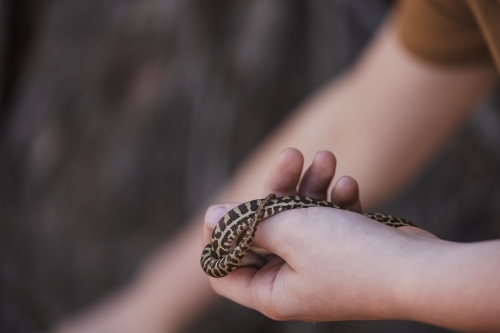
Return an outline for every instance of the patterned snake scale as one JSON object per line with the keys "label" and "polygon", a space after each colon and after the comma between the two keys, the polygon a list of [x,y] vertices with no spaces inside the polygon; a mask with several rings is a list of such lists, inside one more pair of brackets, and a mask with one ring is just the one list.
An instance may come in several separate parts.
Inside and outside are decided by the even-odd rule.
{"label": "patterned snake scale", "polygon": [[[254,200],[244,203],[231,210],[222,217],[213,232],[211,242],[204,248],[201,258],[201,265],[206,274],[212,277],[223,277],[228,275],[241,265],[244,257],[252,245],[257,228],[259,222],[269,217],[284,211],[298,208],[319,207],[326,207],[346,210],[345,209],[325,200],[320,200],[308,197],[294,196],[286,196],[277,198],[275,194],[270,194],[266,198]],[[413,223],[407,220],[379,213],[365,213],[363,215],[369,218],[395,228],[403,226],[415,226]],[[236,245],[237,241],[243,233],[245,233],[240,242]]]}

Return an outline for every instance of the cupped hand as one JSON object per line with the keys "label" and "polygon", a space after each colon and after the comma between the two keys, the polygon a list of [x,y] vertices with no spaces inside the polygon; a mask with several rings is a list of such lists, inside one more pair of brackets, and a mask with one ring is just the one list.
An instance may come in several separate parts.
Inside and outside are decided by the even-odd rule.
{"label": "cupped hand", "polygon": [[[396,229],[385,226],[362,215],[357,183],[351,177],[342,177],[332,189],[331,201],[352,211],[348,211],[326,208],[313,208],[292,210],[280,213],[260,223],[253,244],[276,254],[260,268],[242,267],[225,278],[217,279],[209,278],[216,292],[238,303],[257,310],[274,319],[285,320],[326,321],[352,319],[405,319],[403,305],[405,276],[408,272],[406,263],[409,257],[426,242],[431,242],[436,238],[427,232],[411,227]],[[269,174],[265,187],[264,194],[272,192],[279,196],[298,194],[323,199],[327,199],[327,191],[335,173],[335,157],[327,151],[319,152],[301,180],[303,158],[298,150],[288,149],[282,152]],[[211,207],[207,212],[204,236],[204,245],[210,241],[211,231],[222,215],[238,204],[225,204]]]}

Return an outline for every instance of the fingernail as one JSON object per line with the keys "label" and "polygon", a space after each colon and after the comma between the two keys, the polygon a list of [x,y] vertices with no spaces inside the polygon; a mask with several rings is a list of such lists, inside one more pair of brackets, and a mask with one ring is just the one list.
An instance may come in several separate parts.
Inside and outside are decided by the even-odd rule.
{"label": "fingernail", "polygon": [[210,207],[209,207],[205,217],[205,222],[208,227],[212,229],[214,229],[217,224],[222,217],[226,214],[228,210],[223,206],[219,205],[215,205]]}
{"label": "fingernail", "polygon": [[313,162],[316,162],[318,160],[320,152],[316,152],[315,156],[314,154]]}

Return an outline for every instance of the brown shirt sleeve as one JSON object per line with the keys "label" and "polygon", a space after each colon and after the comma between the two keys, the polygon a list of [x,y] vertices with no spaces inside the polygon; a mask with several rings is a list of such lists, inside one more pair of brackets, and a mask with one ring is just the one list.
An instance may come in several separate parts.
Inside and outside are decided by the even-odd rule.
{"label": "brown shirt sleeve", "polygon": [[398,4],[397,13],[397,25],[398,33],[402,42],[409,51],[424,60],[441,65],[460,66],[484,63],[491,63],[492,61],[487,45],[472,13],[466,1],[462,0],[403,0]]}

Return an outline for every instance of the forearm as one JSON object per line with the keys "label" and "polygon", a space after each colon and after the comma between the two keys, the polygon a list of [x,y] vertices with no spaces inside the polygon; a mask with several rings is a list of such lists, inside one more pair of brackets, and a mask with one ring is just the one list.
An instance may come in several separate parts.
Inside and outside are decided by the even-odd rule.
{"label": "forearm", "polygon": [[[300,148],[308,165],[318,150],[328,149],[335,153],[339,162],[337,176],[350,175],[359,181],[362,200],[365,206],[370,206],[383,200],[394,193],[416,173],[485,94],[494,81],[492,71],[488,69],[476,69],[445,72],[419,63],[407,55],[398,43],[393,31],[386,30],[353,71],[337,82],[328,86],[298,110],[290,119],[259,147],[240,169],[218,197],[214,197],[213,201],[245,201],[260,197],[267,171],[280,151],[287,147]],[[192,220],[189,230],[185,230],[177,241],[164,247],[148,265],[137,281],[134,288],[145,293],[134,293],[141,296],[141,303],[153,305],[157,317],[166,322],[180,322],[198,311],[214,297],[198,262],[202,222],[198,216]]]}
{"label": "forearm", "polygon": [[464,331],[500,331],[500,326],[500,261],[498,255],[500,251],[500,241],[495,241],[467,244],[463,244],[440,241],[432,241],[411,247],[401,279],[404,298],[403,315],[405,319],[415,320]]}
{"label": "forearm", "polygon": [[215,300],[216,296],[209,284],[206,276],[200,268],[199,259],[201,251],[201,238],[203,223],[203,215],[197,215],[185,229],[172,241],[164,245],[154,256],[150,258],[141,271],[138,277],[131,287],[129,293],[131,294],[130,301],[136,304],[139,311],[144,310],[144,316],[162,328],[157,332],[176,332],[183,328],[194,317],[203,312],[206,307]]}
{"label": "forearm", "polygon": [[359,181],[363,205],[369,207],[388,199],[412,179],[439,149],[450,135],[470,114],[481,100],[486,96],[496,80],[496,74],[493,68],[441,69],[420,62],[407,53],[399,43],[395,32],[389,23],[353,70],[337,81],[327,86],[296,111],[290,119],[267,140],[245,164],[229,187],[226,198],[235,201],[249,200],[260,194],[265,173],[274,157],[285,147],[295,147],[303,152],[306,166],[310,163],[318,150],[328,149],[338,157],[337,176],[349,175]]}

